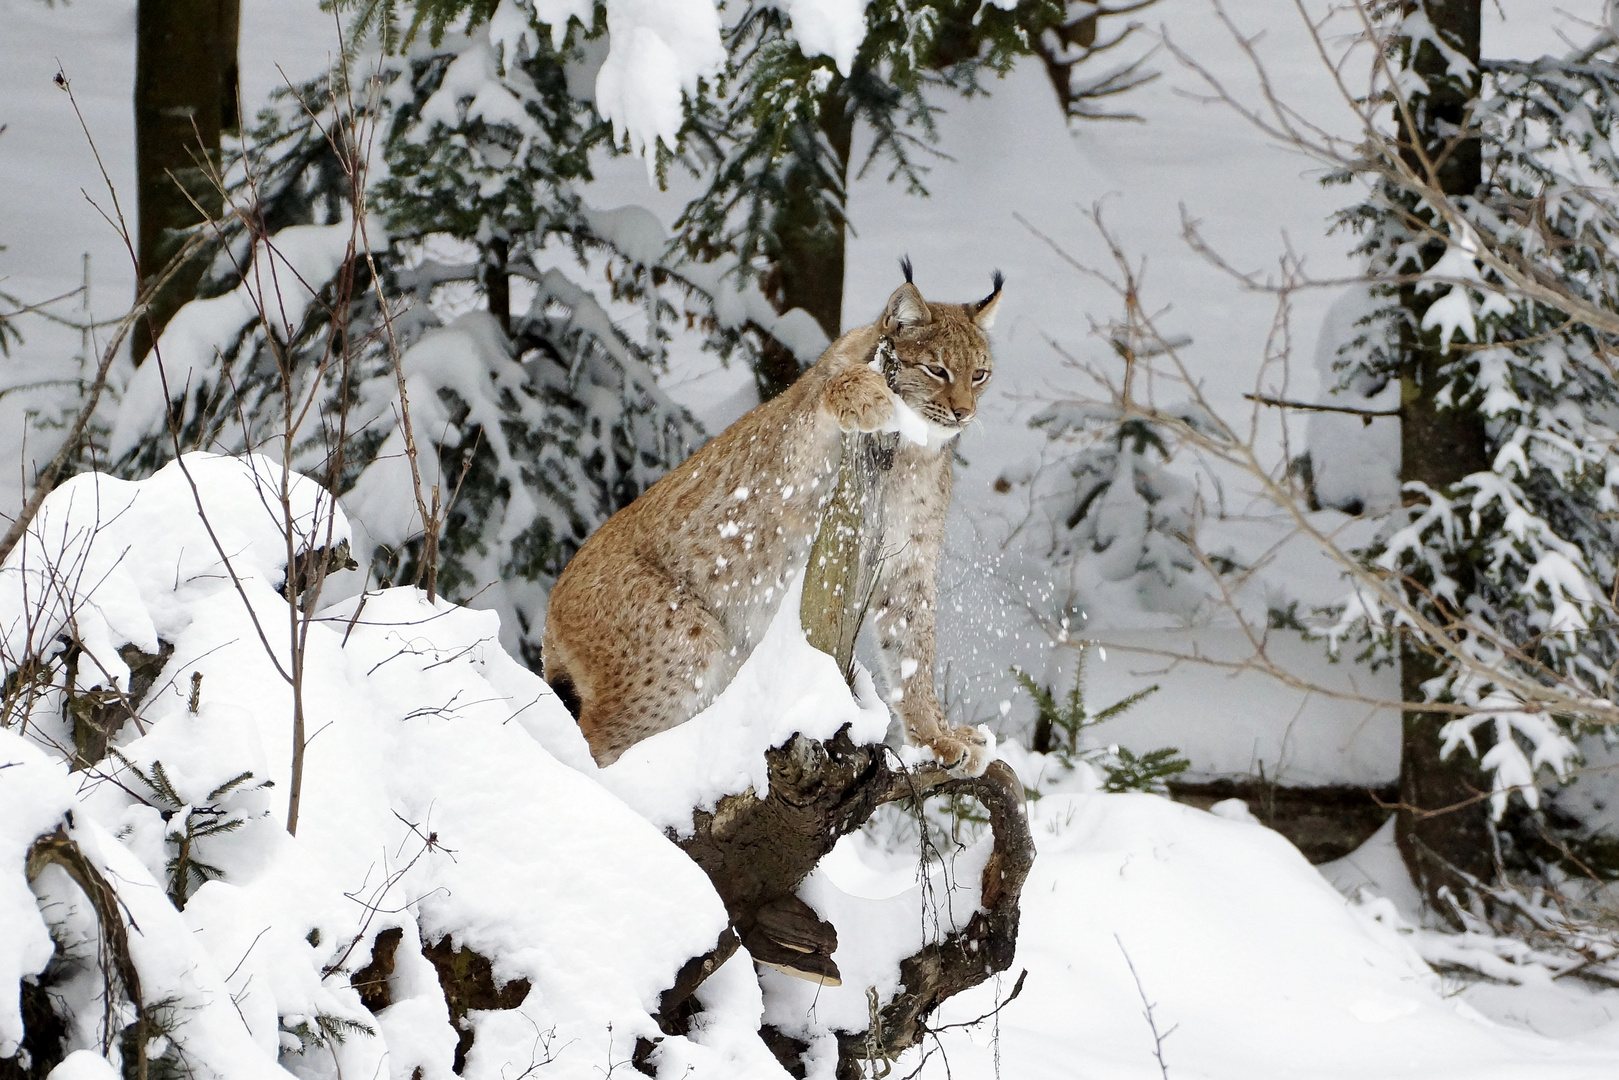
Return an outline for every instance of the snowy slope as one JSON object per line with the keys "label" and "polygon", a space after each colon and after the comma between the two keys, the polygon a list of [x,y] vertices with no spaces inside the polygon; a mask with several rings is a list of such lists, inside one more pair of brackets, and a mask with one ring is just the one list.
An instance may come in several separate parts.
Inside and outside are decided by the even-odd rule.
{"label": "snowy slope", "polygon": [[[328,608],[310,625],[302,687],[308,737],[298,835],[283,831],[291,716],[286,648],[273,462],[192,455],[140,483],[80,475],[49,498],[29,542],[0,568],[0,623],[13,656],[20,627],[49,641],[62,608],[39,604],[41,582],[74,611],[85,649],[79,671],[116,670],[118,645],[174,643],[142,714],[106,767],[69,775],[58,756],[70,733],[51,708],[36,708],[28,731],[0,735],[0,978],[33,975],[52,958],[48,934],[91,943],[100,935],[80,891],[55,869],[26,882],[21,854],[59,824],[129,905],[131,950],[149,1003],[165,1002],[165,1033],[150,1052],[201,1075],[450,1077],[457,1036],[424,949],[449,941],[490,959],[495,986],[527,983],[505,1007],[468,1014],[474,1038],[461,1075],[594,1077],[624,1064],[644,1037],[659,1076],[747,1080],[781,1075],[757,1034],[761,1019],[810,1041],[810,1076],[831,1075],[831,1031],[864,1025],[866,986],[889,994],[898,984],[897,959],[970,916],[985,846],[957,850],[947,879],[915,883],[916,857],[856,835],[805,885],[804,898],[839,927],[844,987],[826,990],[771,975],[757,981],[745,950],[720,969],[700,995],[705,1011],[688,1036],[663,1035],[651,1015],[685,959],[711,948],[727,918],[705,877],[663,834],[687,808],[755,785],[763,751],[798,726],[805,705],[874,739],[884,718],[848,695],[834,666],[795,637],[791,604],[751,661],[759,670],[729,687],[703,717],[647,741],[610,770],[597,771],[569,717],[543,683],[500,650],[498,618],[395,588]],[[1148,795],[1051,794],[1030,810],[1039,856],[1026,887],[1017,968],[1029,971],[1022,995],[991,1025],[944,1028],[992,1011],[1013,973],[951,1003],[933,1040],[896,1065],[925,1064],[924,1075],[1147,1077],[1157,1069],[1129,965],[1135,966],[1177,1077],[1598,1077],[1619,1065],[1618,995],[1586,996],[1561,1041],[1493,1023],[1457,999],[1403,939],[1408,930],[1389,901],[1347,902],[1281,838],[1228,804],[1212,815]],[[239,829],[196,841],[190,855],[223,875],[191,889],[183,912],[168,903],[178,832],[195,809],[238,817]],[[368,962],[377,933],[400,929],[387,1008],[369,1014],[348,979]],[[99,980],[87,964],[53,990],[81,1017],[68,1049],[92,1052]],[[289,500],[304,535],[321,541],[331,509],[308,479],[297,479]],[[0,1009],[0,1053],[18,1038],[16,1013]],[[729,744],[715,728],[756,722]]]}
{"label": "snowy slope", "polygon": [[1433,974],[1404,940],[1391,907],[1347,903],[1282,839],[1252,821],[1228,820],[1141,794],[1050,797],[1036,804],[1032,821],[1040,853],[1025,889],[1020,955],[1011,975],[950,1001],[937,1021],[946,1024],[983,1015],[1008,994],[1019,966],[1029,971],[1021,996],[1000,1015],[997,1027],[945,1033],[922,1075],[1141,1080],[1161,1076],[1142,999],[1149,1001],[1169,1076],[1181,1080],[1245,1080],[1256,1076],[1305,1080],[1494,1078],[1498,1080],[1582,1080],[1613,1075],[1619,1053],[1619,1000],[1611,996],[1590,1018],[1603,1025],[1564,1042],[1491,1023]]}
{"label": "snowy slope", "polygon": [[[437,980],[420,951],[445,939],[490,959],[497,987],[522,978],[531,987],[512,1010],[476,1014],[466,1076],[501,1076],[513,1061],[549,1056],[550,1075],[590,1077],[603,1056],[628,1058],[637,1039],[663,1037],[650,1015],[683,963],[713,947],[728,919],[704,874],[655,827],[601,787],[578,729],[547,686],[498,647],[498,618],[396,588],[331,608],[310,623],[301,680],[307,735],[298,835],[286,834],[293,715],[286,603],[276,591],[282,578],[273,463],[192,454],[141,483],[82,474],[51,493],[27,542],[0,569],[0,625],[8,658],[48,645],[70,610],[82,646],[83,683],[105,685],[123,671],[117,648],[174,646],[143,705],[144,728],[126,724],[115,759],[70,779],[58,757],[73,737],[49,709],[36,709],[26,732],[3,732],[0,797],[23,808],[5,820],[0,974],[37,974],[51,955],[38,947],[44,926],[82,921],[83,896],[65,881],[41,881],[52,904],[40,909],[22,879],[21,850],[58,822],[143,899],[130,933],[148,1002],[177,997],[171,1040],[181,1061],[234,1076],[243,1053],[266,1076],[286,1067],[323,1076],[326,1059],[365,1075],[448,1077],[456,1040]],[[376,1016],[377,1036],[321,1043],[321,1023],[372,1024],[345,976],[366,965],[377,932],[402,929],[391,1007]],[[186,883],[190,901],[177,913],[162,891],[192,807],[241,818],[235,831],[197,840],[193,857],[218,869],[217,880]],[[758,1042],[706,1050],[702,1033],[669,1046],[717,1076],[771,1062]],[[758,1029],[757,990],[711,1018],[720,1032]],[[297,477],[292,506],[305,520],[332,512],[316,508],[313,482]],[[0,1052],[12,1052],[16,1024],[0,1012]],[[98,1011],[66,992],[82,1016]],[[219,795],[242,772],[249,782]]]}

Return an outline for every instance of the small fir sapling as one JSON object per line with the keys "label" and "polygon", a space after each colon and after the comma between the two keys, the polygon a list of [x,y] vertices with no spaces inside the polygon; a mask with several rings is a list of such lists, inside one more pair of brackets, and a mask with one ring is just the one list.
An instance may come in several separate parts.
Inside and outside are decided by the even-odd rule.
{"label": "small fir sapling", "polygon": [[[1052,687],[1039,685],[1026,671],[1014,670],[1013,675],[1035,702],[1037,717],[1031,740],[1031,750],[1054,758],[1064,773],[1071,773],[1082,763],[1101,770],[1105,792],[1139,791],[1165,793],[1167,780],[1189,769],[1189,761],[1178,756],[1178,749],[1170,747],[1156,749],[1139,756],[1119,746],[1087,746],[1082,733],[1124,714],[1161,688],[1155,683],[1092,713],[1085,702],[1086,647],[1078,648],[1073,685],[1059,702]],[[1029,794],[1037,799],[1042,793],[1034,788]]]}
{"label": "small fir sapling", "polygon": [[[200,799],[187,798],[159,759],[142,768],[115,748],[109,752],[146,790],[145,804],[158,810],[165,824],[164,840],[172,852],[163,867],[168,875],[167,894],[176,908],[183,910],[192,893],[205,882],[224,879],[225,871],[199,854],[208,847],[203,841],[235,832],[252,820],[268,816],[270,810],[252,805],[256,799],[243,806],[241,796],[273,787],[269,780],[252,783],[255,773],[246,769],[212,788]],[[200,715],[202,673],[192,672],[187,714],[193,717]]]}
{"label": "small fir sapling", "polygon": [[[1029,425],[1043,431],[1060,457],[1055,465],[1028,476],[1050,526],[1046,557],[1056,563],[1086,562],[1107,582],[1131,582],[1147,610],[1190,612],[1204,602],[1204,591],[1193,581],[1199,562],[1184,539],[1192,531],[1196,510],[1196,485],[1175,462],[1176,445],[1169,434],[1144,419],[1124,416],[1118,409],[1087,403],[1057,402],[1032,418]],[[997,490],[1009,491],[1013,480],[1004,477]],[[1195,424],[1194,415],[1181,417]]]}
{"label": "small fir sapling", "polygon": [[154,761],[144,770],[113,749],[112,753],[148,792],[145,802],[159,811],[166,826],[164,838],[172,853],[164,866],[168,876],[168,895],[176,907],[183,910],[191,894],[206,881],[223,879],[226,871],[199,856],[206,847],[201,841],[235,832],[253,819],[268,816],[269,810],[252,810],[231,804],[233,797],[242,793],[260,791],[273,786],[271,781],[252,782],[255,775],[250,771],[242,772],[209,791],[202,799],[192,802],[179,791],[161,761]]}
{"label": "small fir sapling", "polygon": [[354,1035],[374,1036],[378,1033],[375,1028],[361,1020],[336,1014],[318,1013],[314,1015],[290,1014],[279,1018],[278,1026],[282,1056],[292,1055],[303,1056],[314,1050],[326,1049],[335,1044],[341,1044]]}

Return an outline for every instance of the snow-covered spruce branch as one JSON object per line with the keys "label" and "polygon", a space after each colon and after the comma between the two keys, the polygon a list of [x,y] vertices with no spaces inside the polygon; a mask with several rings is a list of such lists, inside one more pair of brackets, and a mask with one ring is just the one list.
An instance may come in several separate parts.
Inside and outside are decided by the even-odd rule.
{"label": "snow-covered spruce branch", "polygon": [[[1252,655],[1237,661],[1149,648],[1141,650],[1174,663],[1191,662],[1259,672],[1302,690],[1369,705],[1454,715],[1444,732],[1447,751],[1473,746],[1473,732],[1489,726],[1497,738],[1481,764],[1493,774],[1496,808],[1514,791],[1535,804],[1534,774],[1543,766],[1565,775],[1577,754],[1558,717],[1574,716],[1589,724],[1619,725],[1619,707],[1609,696],[1592,693],[1587,683],[1540,659],[1528,644],[1489,622],[1447,609],[1431,586],[1401,569],[1393,558],[1378,561],[1348,547],[1310,511],[1296,478],[1268,462],[1259,447],[1258,402],[1245,426],[1224,419],[1180,354],[1179,345],[1161,333],[1143,304],[1138,273],[1097,213],[1094,218],[1114,261],[1113,274],[1100,274],[1125,305],[1123,320],[1099,329],[1125,370],[1080,364],[1105,396],[1075,404],[1105,407],[1122,420],[1150,424],[1182,447],[1245,478],[1264,502],[1280,511],[1293,533],[1318,548],[1343,572],[1350,590],[1336,617],[1316,630],[1340,641],[1357,618],[1369,624],[1388,650],[1402,640],[1439,658],[1455,675],[1423,703],[1403,703],[1321,686],[1290,671],[1268,653],[1269,628],[1255,623],[1237,601],[1234,588],[1195,544],[1195,523],[1183,538],[1215,584],[1213,604],[1238,625]],[[1307,282],[1294,278],[1275,286],[1281,305]],[[1167,408],[1159,399],[1169,395],[1184,396],[1183,403]],[[1579,639],[1584,630],[1559,631]]]}
{"label": "snow-covered spruce branch", "polygon": [[[1352,586],[1330,631],[1336,641],[1356,635],[1380,657],[1397,656],[1401,641],[1419,643],[1446,673],[1425,687],[1420,712],[1456,714],[1440,736],[1447,754],[1492,728],[1496,745],[1485,755],[1500,793],[1519,789],[1533,802],[1533,775],[1545,765],[1563,774],[1576,757],[1569,731],[1581,723],[1611,725],[1619,648],[1613,511],[1619,503],[1618,437],[1612,428],[1619,279],[1619,218],[1612,193],[1619,171],[1608,142],[1619,97],[1611,35],[1564,59],[1468,64],[1415,12],[1383,24],[1363,5],[1349,12],[1361,31],[1349,48],[1330,45],[1327,26],[1299,8],[1325,70],[1352,119],[1352,134],[1302,114],[1279,93],[1250,41],[1217,3],[1217,10],[1253,68],[1260,104],[1251,105],[1171,41],[1173,55],[1205,82],[1208,99],[1230,108],[1285,147],[1305,153],[1363,189],[1363,201],[1340,216],[1340,225],[1363,234],[1370,290],[1386,304],[1338,366],[1343,376],[1386,382],[1404,374],[1402,350],[1417,342],[1440,358],[1431,405],[1441,416],[1467,413],[1478,417],[1485,457],[1452,481],[1407,484],[1406,501],[1368,550],[1332,550]],[[1301,510],[1294,478],[1268,471],[1247,435],[1205,416],[1159,411],[1155,419],[1198,452],[1260,480],[1265,499],[1294,513],[1296,533],[1323,541]],[[1188,241],[1247,288],[1274,294],[1281,313],[1291,292],[1320,285],[1286,264],[1280,281],[1234,269],[1211,250],[1188,221]],[[1448,194],[1443,171],[1464,152],[1482,157],[1484,184],[1463,194]],[[1444,91],[1465,103],[1461,122],[1424,137],[1430,95]],[[1418,48],[1452,58],[1447,73],[1422,82],[1413,73]],[[1166,366],[1173,383],[1201,406],[1197,386],[1176,361]],[[1117,391],[1141,408],[1129,365]],[[1364,89],[1350,85],[1357,68],[1369,74]],[[1262,375],[1253,398],[1274,396]]]}

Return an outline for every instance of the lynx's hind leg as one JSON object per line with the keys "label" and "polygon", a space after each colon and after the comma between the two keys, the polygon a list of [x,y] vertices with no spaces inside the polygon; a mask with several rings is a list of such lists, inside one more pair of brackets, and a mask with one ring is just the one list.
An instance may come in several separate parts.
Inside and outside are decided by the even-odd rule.
{"label": "lynx's hind leg", "polygon": [[[582,597],[566,605],[571,621],[546,628],[546,677],[566,705],[569,689],[577,697],[577,721],[599,766],[611,765],[634,743],[686,721],[713,700],[725,675],[727,639],[721,621],[703,604],[658,569],[638,559],[581,603]],[[557,660],[554,676],[551,657]]]}

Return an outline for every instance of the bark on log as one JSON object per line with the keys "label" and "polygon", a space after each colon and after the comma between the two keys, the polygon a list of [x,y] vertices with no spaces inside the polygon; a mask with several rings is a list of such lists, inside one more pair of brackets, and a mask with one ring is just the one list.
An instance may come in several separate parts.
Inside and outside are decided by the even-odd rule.
{"label": "bark on log", "polygon": [[122,995],[134,1007],[136,1018],[118,1033],[123,1055],[125,1080],[148,1080],[148,1041],[159,1032],[144,1001],[140,978],[131,953],[121,906],[115,889],[83,852],[62,824],[51,833],[41,835],[32,843],[26,855],[25,874],[31,884],[50,865],[59,866],[87,897],[99,920],[103,953],[100,966],[104,982],[105,1000],[110,1003],[118,1001],[117,984],[121,983]]}
{"label": "bark on log", "polygon": [[[1015,950],[1021,890],[1035,852],[1024,808],[1023,787],[1007,764],[997,761],[979,778],[954,778],[935,765],[907,771],[881,746],[855,746],[845,730],[824,744],[800,735],[768,753],[770,784],[762,799],[749,792],[723,798],[712,813],[698,813],[694,833],[680,845],[705,870],[726,905],[738,937],[752,950],[770,948],[763,921],[797,901],[795,893],[807,875],[841,837],[859,828],[884,803],[962,794],[978,800],[989,813],[994,849],[982,875],[980,908],[963,929],[927,946],[900,963],[901,992],[880,1007],[877,1023],[868,1031],[839,1033],[840,1076],[858,1076],[860,1059],[891,1058],[919,1041],[926,1032],[926,1017],[944,1000],[1009,968]],[[801,1068],[796,1058],[806,1047],[779,1032],[767,1031],[764,1036],[788,1069]]]}

